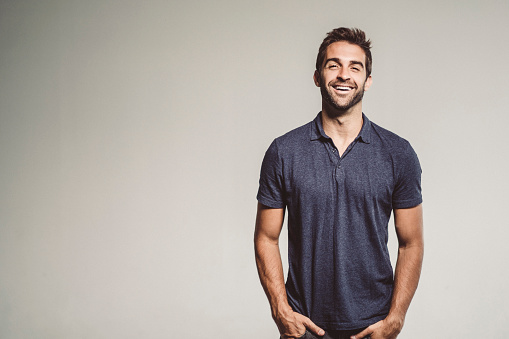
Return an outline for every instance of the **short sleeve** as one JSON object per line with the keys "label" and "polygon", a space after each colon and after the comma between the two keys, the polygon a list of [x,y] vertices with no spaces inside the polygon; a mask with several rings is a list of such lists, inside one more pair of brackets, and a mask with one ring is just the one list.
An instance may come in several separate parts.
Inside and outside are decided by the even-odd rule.
{"label": "short sleeve", "polygon": [[271,208],[285,208],[284,198],[282,166],[282,162],[279,154],[276,140],[274,140],[266,152],[263,160],[260,174],[259,187],[257,199],[261,204]]}
{"label": "short sleeve", "polygon": [[417,155],[409,143],[405,141],[405,145],[401,148],[396,160],[396,174],[397,178],[392,200],[393,208],[409,208],[414,207],[422,203],[421,182],[421,176],[422,170]]}

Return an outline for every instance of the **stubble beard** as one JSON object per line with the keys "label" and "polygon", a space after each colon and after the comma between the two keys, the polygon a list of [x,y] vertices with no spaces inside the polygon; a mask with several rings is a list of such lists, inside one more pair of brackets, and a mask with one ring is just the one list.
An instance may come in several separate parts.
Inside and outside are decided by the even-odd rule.
{"label": "stubble beard", "polygon": [[335,94],[333,89],[331,89],[332,85],[327,87],[323,83],[323,79],[320,86],[321,95],[323,99],[333,108],[338,112],[340,116],[343,112],[344,113],[357,104],[363,99],[364,92],[364,88],[365,84],[363,83],[360,89],[353,89],[356,90],[358,91],[352,96],[351,96],[349,100],[345,102],[340,102],[343,100],[340,98],[336,98]]}

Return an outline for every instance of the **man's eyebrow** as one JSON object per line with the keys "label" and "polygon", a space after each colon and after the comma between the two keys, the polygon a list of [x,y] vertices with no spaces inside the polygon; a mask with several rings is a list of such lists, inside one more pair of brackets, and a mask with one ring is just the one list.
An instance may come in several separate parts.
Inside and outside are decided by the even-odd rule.
{"label": "man's eyebrow", "polygon": [[325,65],[331,61],[332,61],[339,64],[340,62],[341,61],[337,58],[330,58],[325,61]]}
{"label": "man's eyebrow", "polygon": [[[325,61],[325,65],[327,65],[328,62],[332,61],[336,63],[341,64],[340,60],[337,58],[330,58]],[[360,61],[353,60],[349,62],[351,66],[353,64],[362,66],[364,69],[364,64]]]}
{"label": "man's eyebrow", "polygon": [[356,60],[352,61],[351,60],[350,65],[354,64],[355,65],[359,65],[363,67],[364,69],[364,64],[362,62],[358,61],[354,61]]}

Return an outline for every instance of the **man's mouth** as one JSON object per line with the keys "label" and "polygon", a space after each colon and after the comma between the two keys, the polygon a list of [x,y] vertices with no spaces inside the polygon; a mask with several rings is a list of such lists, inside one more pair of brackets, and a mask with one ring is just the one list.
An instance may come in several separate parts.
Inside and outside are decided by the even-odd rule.
{"label": "man's mouth", "polygon": [[335,85],[337,86],[333,86],[333,88],[339,91],[341,91],[345,92],[353,90],[354,88],[349,86],[345,86]]}

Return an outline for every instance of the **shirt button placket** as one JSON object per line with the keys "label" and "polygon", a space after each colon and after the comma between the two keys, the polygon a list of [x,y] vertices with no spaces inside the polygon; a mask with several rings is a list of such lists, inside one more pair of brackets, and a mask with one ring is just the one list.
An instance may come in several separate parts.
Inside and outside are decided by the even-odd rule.
{"label": "shirt button placket", "polygon": [[343,171],[341,163],[342,158],[338,156],[340,155],[335,147],[333,147],[332,150],[333,153],[337,155],[337,157],[338,161],[337,161],[335,170],[336,174],[335,176],[338,183],[342,182],[344,175],[343,176]]}
{"label": "shirt button placket", "polygon": [[340,180],[342,169],[341,171],[341,166],[340,161],[341,163],[341,158],[339,155],[337,148],[333,145],[331,143],[331,151],[334,155],[335,160],[334,161],[334,175],[336,179],[336,180]]}
{"label": "shirt button placket", "polygon": [[344,170],[341,164],[342,163],[338,163],[335,170],[336,174],[335,176],[338,183],[342,183],[343,182],[345,178],[344,174]]}

